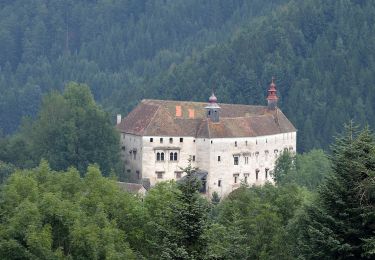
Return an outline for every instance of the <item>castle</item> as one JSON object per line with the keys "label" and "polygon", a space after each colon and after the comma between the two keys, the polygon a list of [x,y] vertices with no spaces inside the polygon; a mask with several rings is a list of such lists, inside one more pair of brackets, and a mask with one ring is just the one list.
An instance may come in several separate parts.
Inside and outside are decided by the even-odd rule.
{"label": "castle", "polygon": [[172,179],[177,180],[183,177],[182,169],[186,167],[190,161],[192,166],[200,169],[199,173],[204,185],[203,191],[209,194],[216,192],[221,196],[225,196],[240,186],[241,182],[260,185],[268,181],[273,182],[271,175],[277,158],[281,152],[286,150],[296,152],[296,129],[277,106],[278,99],[274,79],[268,89],[267,106],[257,106],[219,103],[213,92],[207,103],[196,102],[161,100],[142,100],[140,104],[123,119],[118,115],[117,126],[121,134],[121,142],[122,156],[127,174],[139,183],[148,183],[151,187],[158,182]]}

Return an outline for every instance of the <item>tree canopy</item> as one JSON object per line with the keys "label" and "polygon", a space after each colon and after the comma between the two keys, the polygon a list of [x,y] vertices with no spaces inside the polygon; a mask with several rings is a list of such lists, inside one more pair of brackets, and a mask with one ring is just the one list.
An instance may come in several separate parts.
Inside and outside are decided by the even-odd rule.
{"label": "tree canopy", "polygon": [[[54,170],[65,170],[72,166],[76,167],[83,174],[90,163],[97,163],[104,175],[109,175],[111,171],[120,167],[119,156],[119,134],[112,124],[108,114],[101,109],[95,102],[88,86],[71,82],[67,85],[63,94],[52,92],[44,97],[40,110],[35,121],[26,123],[19,133],[7,140],[2,140],[5,149],[0,153],[0,157],[5,161],[13,163],[20,167],[26,167],[38,164],[42,158],[46,159]],[[17,150],[21,150],[18,154]]]}

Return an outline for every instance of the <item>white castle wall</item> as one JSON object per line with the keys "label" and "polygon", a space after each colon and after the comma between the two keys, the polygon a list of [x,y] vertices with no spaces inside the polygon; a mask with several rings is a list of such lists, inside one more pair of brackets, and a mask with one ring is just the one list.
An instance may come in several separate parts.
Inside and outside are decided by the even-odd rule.
{"label": "white castle wall", "polygon": [[[158,136],[144,136],[142,137],[129,134],[122,134],[121,139],[121,145],[126,148],[122,152],[122,156],[125,163],[126,171],[129,171],[135,179],[140,178],[149,178],[151,185],[155,185],[158,181],[162,181],[176,179],[176,173],[187,166],[189,158],[195,157],[195,161],[192,161],[192,166],[197,167],[208,172],[207,183],[207,193],[212,194],[215,190],[220,196],[224,196],[240,186],[241,181],[245,180],[247,174],[247,183],[250,185],[254,184],[259,185],[263,184],[267,181],[272,182],[271,174],[278,154],[285,149],[296,151],[296,132],[281,134],[257,137],[239,138],[216,138],[212,139],[188,137],[182,137],[184,142],[180,142],[180,137]],[[164,161],[156,161],[156,152],[164,152],[165,156]],[[169,152],[178,152],[178,161],[170,161]],[[239,157],[238,165],[234,165],[234,155]],[[163,172],[162,178],[158,179],[157,172]],[[265,171],[266,168],[270,169],[266,180]],[[237,183],[235,183],[234,174],[238,174]],[[256,170],[259,169],[258,180],[256,180]],[[129,152],[136,150],[136,157],[134,160],[134,154]],[[248,163],[245,163],[245,157],[248,157]],[[219,180],[221,181],[221,187],[218,186]],[[171,144],[168,138],[173,138]],[[163,143],[160,142],[160,138],[163,138]],[[150,138],[153,138],[153,142],[150,142]],[[217,160],[220,155],[220,162]],[[138,170],[139,176],[136,175]]]}
{"label": "white castle wall", "polygon": [[[143,158],[142,163],[143,165],[142,178],[149,178],[151,185],[153,185],[158,182],[167,180],[176,179],[176,172],[182,172],[181,168],[187,168],[189,158],[196,158],[196,154],[195,137],[180,137],[158,136],[143,136]],[[177,161],[170,160],[169,152],[178,153]],[[156,155],[158,153],[164,152],[164,161],[157,161]],[[163,172],[163,179],[157,179],[157,172]],[[196,165],[196,161],[192,161],[192,166]],[[160,138],[163,138],[163,143],[160,142]],[[153,138],[153,142],[150,142],[150,138]],[[183,142],[180,142],[180,138],[183,138]],[[170,138],[172,138],[172,143],[170,143]]]}

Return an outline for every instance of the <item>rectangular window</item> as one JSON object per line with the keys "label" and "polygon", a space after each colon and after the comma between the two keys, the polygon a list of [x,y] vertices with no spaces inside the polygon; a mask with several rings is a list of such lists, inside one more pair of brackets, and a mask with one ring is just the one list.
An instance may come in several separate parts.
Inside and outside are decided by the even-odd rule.
{"label": "rectangular window", "polygon": [[246,156],[245,159],[245,164],[248,164],[249,160],[249,157]]}
{"label": "rectangular window", "polygon": [[164,172],[162,171],[158,171],[156,172],[157,178],[158,179],[163,179],[163,176]]}
{"label": "rectangular window", "polygon": [[249,173],[244,173],[244,181],[247,185],[248,182],[248,179]]}
{"label": "rectangular window", "polygon": [[219,163],[221,160],[221,156],[218,156],[218,159],[217,159]]}
{"label": "rectangular window", "polygon": [[265,179],[268,179],[268,174],[269,170],[267,167],[265,170]]}
{"label": "rectangular window", "polygon": [[192,160],[194,163],[195,159],[195,155],[192,156]]}
{"label": "rectangular window", "polygon": [[259,175],[258,177],[259,173],[259,169],[256,169],[256,180],[258,180],[258,179]]}
{"label": "rectangular window", "polygon": [[173,138],[169,138],[169,143],[173,143]]}
{"label": "rectangular window", "polygon": [[218,181],[218,187],[221,187],[221,182],[223,181],[219,180]]}
{"label": "rectangular window", "polygon": [[239,174],[233,174],[234,180],[235,185],[238,181]]}
{"label": "rectangular window", "polygon": [[150,142],[153,142],[153,138],[150,138]]}
{"label": "rectangular window", "polygon": [[163,138],[160,138],[160,143],[163,143]]}
{"label": "rectangular window", "polygon": [[137,170],[136,172],[137,178],[138,179],[140,179],[140,171]]}
{"label": "rectangular window", "polygon": [[180,138],[180,142],[182,143],[183,142],[183,138]]}
{"label": "rectangular window", "polygon": [[182,176],[182,171],[175,171],[175,177],[176,179],[180,179]]}
{"label": "rectangular window", "polygon": [[239,163],[239,157],[238,156],[234,156],[234,165],[238,165]]}
{"label": "rectangular window", "polygon": [[133,159],[136,160],[136,153],[138,152],[134,151],[133,152]]}
{"label": "rectangular window", "polygon": [[235,141],[235,147],[237,147],[237,141]]}

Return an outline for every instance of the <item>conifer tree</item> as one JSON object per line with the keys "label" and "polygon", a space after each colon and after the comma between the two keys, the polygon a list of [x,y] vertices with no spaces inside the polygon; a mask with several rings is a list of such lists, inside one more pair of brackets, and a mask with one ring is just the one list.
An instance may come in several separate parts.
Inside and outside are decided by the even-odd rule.
{"label": "conifer tree", "polygon": [[375,143],[373,135],[367,128],[358,133],[352,123],[347,128],[345,133],[342,137],[338,138],[333,148],[332,160],[333,174],[327,177],[326,181],[323,183],[318,191],[318,197],[314,203],[306,208],[305,214],[301,216],[299,229],[300,231],[297,244],[301,255],[308,259],[357,259],[374,257],[375,253],[373,240],[375,228],[375,222],[374,201],[370,202],[365,206],[361,201],[361,191],[360,186],[368,177],[374,174],[375,168]]}
{"label": "conifer tree", "polygon": [[200,195],[199,191],[201,184],[196,175],[197,169],[191,166],[190,161],[189,164],[183,171],[187,174],[182,181],[178,183],[178,188],[180,192],[176,193],[177,203],[172,206],[172,221],[175,226],[175,236],[172,242],[174,242],[177,246],[176,255],[171,255],[173,259],[202,259],[205,246],[205,242],[203,238],[203,233],[207,223],[208,205],[207,201]]}

